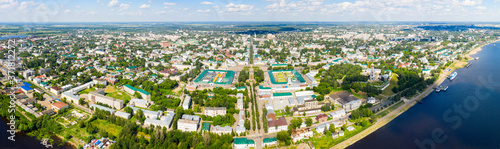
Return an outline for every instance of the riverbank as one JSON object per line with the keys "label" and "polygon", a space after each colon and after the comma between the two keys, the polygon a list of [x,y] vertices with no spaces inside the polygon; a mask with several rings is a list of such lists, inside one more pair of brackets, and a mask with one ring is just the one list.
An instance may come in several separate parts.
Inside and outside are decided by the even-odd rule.
{"label": "riverbank", "polygon": [[[395,110],[389,113],[385,116],[381,118],[374,124],[368,128],[359,133],[352,137],[334,146],[333,148],[345,148],[355,143],[360,140],[384,126],[397,117],[409,109],[413,106],[419,101],[427,96],[434,91],[434,87],[439,86],[447,77],[447,73],[451,72],[456,68],[462,68],[466,65],[459,65],[457,64],[461,61],[456,61],[450,66],[458,65],[458,66],[450,69],[453,69],[448,72],[441,72],[440,76],[436,82],[430,86],[423,92],[414,97],[410,100],[404,100],[405,104],[402,105]],[[500,38],[486,43],[466,54],[464,56],[471,58],[473,58],[469,55],[475,54],[480,51],[481,51],[483,46],[491,44],[500,41]]]}
{"label": "riverbank", "polygon": [[498,40],[491,41],[476,48],[472,50],[467,54],[464,56],[470,59],[475,59],[469,55],[473,55],[482,50],[482,48],[486,45],[490,45],[488,44],[494,43],[500,41],[500,39],[496,39]]}

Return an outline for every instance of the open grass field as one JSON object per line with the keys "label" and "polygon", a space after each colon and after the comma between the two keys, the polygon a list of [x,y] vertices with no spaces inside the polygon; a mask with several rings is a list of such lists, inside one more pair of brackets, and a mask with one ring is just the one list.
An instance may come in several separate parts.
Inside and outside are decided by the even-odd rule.
{"label": "open grass field", "polygon": [[97,90],[94,88],[89,88],[87,89],[86,89],[82,91],[79,92],[79,94],[89,94],[87,93]]}
{"label": "open grass field", "polygon": [[398,80],[396,76],[397,75],[393,75],[391,76],[390,85],[382,91],[382,93],[383,95],[390,96],[394,94],[394,92],[392,92],[392,88],[396,87],[397,85]]}
{"label": "open grass field", "polygon": [[355,126],[354,125],[355,129],[354,131],[344,131],[345,135],[341,137],[334,139],[333,139],[331,135],[329,136],[323,135],[319,137],[318,136],[310,138],[309,140],[311,141],[315,148],[320,148],[318,149],[327,148],[331,148],[337,144],[355,135],[360,132],[369,127],[370,126],[363,127],[359,126]]}
{"label": "open grass field", "polygon": [[115,87],[111,86],[106,86],[105,91],[104,89],[105,93],[107,93],[116,92],[117,90]]}
{"label": "open grass field", "polygon": [[131,97],[127,94],[125,92],[119,91],[114,87],[112,86],[107,86],[105,89],[106,96],[107,96],[117,99],[125,100],[130,101],[131,99]]}
{"label": "open grass field", "polygon": [[393,111],[403,104],[405,102],[400,101],[396,103],[392,105],[390,105],[392,106],[376,114],[375,116],[377,119],[380,118],[384,117],[384,116]]}
{"label": "open grass field", "polygon": [[115,92],[114,92],[106,94],[106,96],[107,96],[118,99],[130,101],[131,99],[131,97],[127,94],[121,91],[117,91]]}
{"label": "open grass field", "polygon": [[118,136],[122,128],[121,126],[110,123],[105,120],[98,119],[93,121],[92,120],[91,124],[99,128],[99,130],[104,130],[108,132],[110,134],[115,135],[113,136]]}

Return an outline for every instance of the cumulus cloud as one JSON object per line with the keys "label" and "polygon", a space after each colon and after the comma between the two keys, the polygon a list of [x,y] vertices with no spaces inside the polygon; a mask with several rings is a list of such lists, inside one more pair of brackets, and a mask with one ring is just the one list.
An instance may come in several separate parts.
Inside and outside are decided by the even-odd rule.
{"label": "cumulus cloud", "polygon": [[227,11],[232,12],[236,12],[249,11],[253,10],[254,6],[253,5],[249,5],[241,4],[237,5],[232,3],[229,4],[225,6],[227,10]]}
{"label": "cumulus cloud", "polygon": [[118,4],[118,0],[111,0],[108,5],[110,7],[116,6]]}
{"label": "cumulus cloud", "polygon": [[0,0],[0,9],[11,9],[17,7],[19,3],[18,4],[17,0]]}
{"label": "cumulus cloud", "polygon": [[438,2],[436,3],[442,4],[460,6],[473,6],[482,4],[482,0],[462,0],[464,1],[458,0],[440,0],[435,2]]}
{"label": "cumulus cloud", "polygon": [[143,9],[150,8],[150,5],[148,4],[144,4],[139,7],[139,8]]}
{"label": "cumulus cloud", "polygon": [[214,3],[206,1],[201,2],[202,5],[210,5],[214,4]]}
{"label": "cumulus cloud", "polygon": [[197,12],[202,13],[207,13],[211,11],[210,9],[203,10],[199,9],[198,11],[197,9]]}
{"label": "cumulus cloud", "polygon": [[21,2],[20,7],[19,5],[18,9],[23,10],[27,8],[28,7],[36,5],[37,4],[33,1],[24,1],[26,2]]}
{"label": "cumulus cloud", "polygon": [[475,9],[483,10],[487,9],[487,8],[483,6],[479,6],[474,8],[477,8]]}
{"label": "cumulus cloud", "polygon": [[121,3],[119,6],[121,10],[124,10],[129,8],[131,6],[128,4]]}
{"label": "cumulus cloud", "polygon": [[178,3],[173,3],[165,2],[162,4],[169,6],[173,6],[177,4]]}
{"label": "cumulus cloud", "polygon": [[71,10],[67,9],[65,11],[66,14],[71,12]]}

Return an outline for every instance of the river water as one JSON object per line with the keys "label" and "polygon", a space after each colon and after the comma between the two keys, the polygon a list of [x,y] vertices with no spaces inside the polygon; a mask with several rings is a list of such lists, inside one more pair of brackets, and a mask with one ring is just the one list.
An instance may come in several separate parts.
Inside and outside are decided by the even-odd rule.
{"label": "river water", "polygon": [[478,60],[471,60],[472,65],[468,68],[457,69],[458,75],[453,81],[445,80],[442,85],[449,85],[449,89],[445,92],[436,93],[434,92],[422,100],[423,104],[417,104],[409,109],[387,124],[349,147],[350,149],[367,148],[396,148],[400,149],[425,148],[500,148],[500,58],[500,42],[484,46],[483,50],[472,56],[481,58]]}
{"label": "river water", "polygon": [[[45,149],[46,147],[40,143],[41,141],[36,139],[35,137],[31,137],[23,133],[16,133],[15,137],[15,141],[12,141],[7,138],[12,135],[6,131],[8,128],[6,118],[0,117],[0,138],[1,136],[0,143],[0,149]],[[69,145],[65,144],[66,145],[58,145],[61,144],[61,140],[55,137],[53,137],[54,141],[53,146],[54,149],[69,149],[74,148]]]}
{"label": "river water", "polygon": [[8,39],[19,38],[26,38],[30,36],[22,35],[10,35],[8,36],[2,36],[1,35],[0,40]]}

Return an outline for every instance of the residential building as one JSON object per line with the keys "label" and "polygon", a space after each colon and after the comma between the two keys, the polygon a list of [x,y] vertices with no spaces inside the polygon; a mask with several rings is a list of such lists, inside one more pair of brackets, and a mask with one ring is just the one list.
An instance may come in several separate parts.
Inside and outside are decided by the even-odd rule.
{"label": "residential building", "polygon": [[60,110],[68,108],[68,104],[67,104],[63,102],[56,102],[51,105],[53,110],[56,112],[58,112]]}
{"label": "residential building", "polygon": [[268,132],[271,133],[282,131],[286,131],[288,129],[288,125],[286,119],[284,117],[280,117],[279,119],[272,121],[268,121]]}
{"label": "residential building", "polygon": [[98,89],[98,90],[90,92],[88,95],[88,98],[90,101],[96,103],[94,102],[105,104],[111,107],[118,109],[122,109],[123,107],[123,101],[119,99],[117,99],[110,97],[104,95],[104,89]]}
{"label": "residential building", "polygon": [[328,117],[326,114],[323,113],[316,116],[316,121],[320,123],[323,122],[327,121]]}
{"label": "residential building", "polygon": [[226,134],[231,134],[232,132],[232,127],[228,126],[220,127],[222,126],[216,125],[218,126],[214,126],[211,128],[211,132],[219,135]]}
{"label": "residential building", "polygon": [[226,113],[226,107],[205,107],[203,113],[205,115],[209,116],[214,117],[218,115],[224,116]]}
{"label": "residential building", "polygon": [[234,138],[234,144],[233,148],[236,148],[241,149],[246,148],[255,147],[255,141],[250,139],[244,138]]}
{"label": "residential building", "polygon": [[123,86],[123,89],[130,94],[134,95],[136,91],[137,92],[141,95],[141,96],[143,99],[150,100],[151,96],[152,95],[148,92],[142,89],[138,89],[134,87],[133,87],[130,85],[127,84]]}
{"label": "residential building", "polygon": [[344,92],[341,92],[334,94],[328,96],[330,100],[333,100],[334,104],[337,104],[347,111],[351,111],[356,109],[360,107],[362,103],[361,100],[353,96],[353,95],[346,91],[342,91]]}
{"label": "residential building", "polygon": [[191,97],[190,96],[186,94],[183,102],[182,106],[184,110],[190,109],[191,103]]}
{"label": "residential building", "polygon": [[200,117],[198,116],[192,115],[188,115],[184,114],[181,119],[180,118],[177,122],[177,129],[183,131],[197,131],[198,127],[199,127]]}

